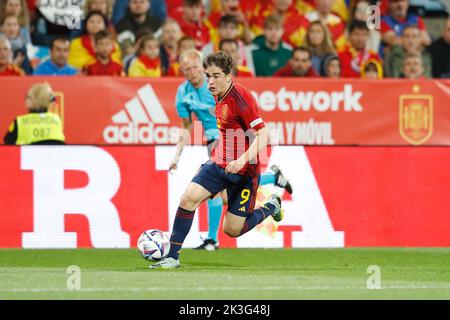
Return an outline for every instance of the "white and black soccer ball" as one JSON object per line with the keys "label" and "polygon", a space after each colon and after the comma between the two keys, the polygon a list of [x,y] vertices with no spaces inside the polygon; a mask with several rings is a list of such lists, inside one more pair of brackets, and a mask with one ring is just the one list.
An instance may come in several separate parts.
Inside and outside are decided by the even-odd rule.
{"label": "white and black soccer ball", "polygon": [[137,242],[137,247],[144,259],[152,261],[158,261],[164,259],[168,255],[170,248],[170,241],[166,234],[159,230],[155,229],[151,229],[143,232],[139,238]]}

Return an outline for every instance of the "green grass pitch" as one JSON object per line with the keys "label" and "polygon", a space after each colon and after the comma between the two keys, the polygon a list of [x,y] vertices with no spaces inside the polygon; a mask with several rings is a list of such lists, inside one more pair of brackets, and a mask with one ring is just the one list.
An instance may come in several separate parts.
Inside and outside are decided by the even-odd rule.
{"label": "green grass pitch", "polygon": [[[0,250],[0,299],[281,299],[450,299],[450,248],[431,249],[397,248],[360,248],[356,249],[223,249],[213,252],[198,251],[187,249],[182,252],[182,268],[175,270],[150,270],[146,261],[140,257],[136,249],[121,250],[101,249],[51,250],[22,250],[10,249]],[[71,290],[67,288],[67,268],[72,264],[81,268],[81,290]],[[367,268],[373,264],[380,268],[381,289],[367,289],[367,282],[370,275]]]}

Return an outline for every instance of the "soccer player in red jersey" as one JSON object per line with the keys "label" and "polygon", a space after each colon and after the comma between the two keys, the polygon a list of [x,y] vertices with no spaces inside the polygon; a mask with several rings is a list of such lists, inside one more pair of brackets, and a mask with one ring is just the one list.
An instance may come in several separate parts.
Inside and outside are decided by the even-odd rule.
{"label": "soccer player in red jersey", "polygon": [[228,208],[223,221],[224,232],[231,237],[238,237],[251,230],[269,216],[273,217],[275,221],[281,221],[284,215],[279,194],[273,194],[267,202],[260,208],[254,209],[257,191],[259,184],[260,165],[258,156],[261,151],[267,147],[268,139],[268,133],[264,122],[260,116],[256,101],[250,92],[238,84],[234,83],[232,74],[235,62],[232,57],[222,51],[207,56],[203,63],[207,80],[208,88],[216,100],[216,108],[215,113],[220,136],[218,143],[213,150],[211,159],[202,165],[182,196],[175,218],[172,230],[170,251],[167,258],[149,267],[169,269],[180,267],[179,255],[182,245],[191,227],[195,211],[202,202],[225,190],[228,198]]}

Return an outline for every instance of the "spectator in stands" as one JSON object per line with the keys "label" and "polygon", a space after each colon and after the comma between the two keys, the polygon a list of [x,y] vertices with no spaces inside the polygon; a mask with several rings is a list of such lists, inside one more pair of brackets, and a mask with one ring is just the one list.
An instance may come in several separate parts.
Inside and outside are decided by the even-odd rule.
{"label": "spectator in stands", "polygon": [[83,70],[83,74],[90,76],[122,76],[124,75],[122,67],[119,63],[112,61],[110,56],[113,50],[114,45],[114,41],[112,35],[108,31],[104,30],[98,32],[95,36],[95,41],[96,61],[93,63],[86,66]]}
{"label": "spectator in stands", "polygon": [[183,53],[184,52],[195,49],[195,42],[193,38],[187,36],[183,36],[178,42],[178,54],[177,61],[171,65],[170,66],[166,74],[164,75],[171,77],[183,76],[180,66],[179,58]]}
{"label": "spectator in stands", "polygon": [[387,78],[388,77],[399,78],[402,72],[404,59],[407,54],[421,54],[424,70],[424,74],[427,78],[431,77],[431,71],[432,67],[431,62],[431,56],[428,51],[424,50],[422,44],[421,46],[420,31],[416,25],[410,25],[405,28],[401,37],[401,45],[394,45],[385,56],[384,65]]}
{"label": "spectator in stands", "polygon": [[334,44],[338,51],[346,45],[345,28],[345,24],[343,20],[336,14],[332,12],[332,6],[336,0],[315,0],[316,10],[306,14],[306,18],[311,22],[319,20],[328,27]]}
{"label": "spectator in stands", "polygon": [[160,56],[165,75],[169,69],[171,65],[177,62],[178,54],[178,42],[182,36],[181,30],[179,24],[175,20],[168,18],[164,23],[162,27],[162,32],[160,40],[161,41]]}
{"label": "spectator in stands", "polygon": [[378,80],[383,78],[383,67],[379,60],[370,59],[364,63],[361,69],[361,78],[365,79],[374,80]]}
{"label": "spectator in stands", "polygon": [[304,39],[309,22],[308,19],[296,9],[293,0],[272,0],[262,12],[257,17],[252,19],[251,24],[251,29],[257,38],[255,41],[258,45],[260,36],[262,34],[263,22],[266,17],[272,15],[278,16],[282,20],[284,32],[283,33],[283,41],[293,47],[297,47],[303,45]]}
{"label": "spectator in stands", "polygon": [[163,21],[157,17],[151,15],[149,10],[151,5],[149,0],[129,0],[128,10],[126,14],[116,26],[117,35],[117,39],[125,56],[132,52],[138,30],[146,28],[149,29],[154,33],[158,31],[162,25]]}
{"label": "spectator in stands", "polygon": [[341,70],[340,61],[338,56],[334,53],[330,53],[323,58],[320,71],[320,75],[323,77],[334,78],[340,78]]}
{"label": "spectator in stands", "polygon": [[282,41],[283,29],[283,24],[281,18],[278,16],[268,16],[264,22],[264,42],[261,47],[252,51],[255,74],[257,76],[271,76],[279,69],[286,64],[291,57],[292,51],[286,47]]}
{"label": "spectator in stands", "polygon": [[209,28],[212,42],[218,46],[220,40],[225,38],[220,37],[218,28],[220,27],[220,22],[223,16],[229,16],[233,17],[236,22],[237,26],[237,36],[247,44],[250,44],[253,39],[253,36],[251,31],[249,22],[243,9],[241,6],[242,1],[238,0],[220,0],[220,12],[219,10],[211,12],[208,18],[205,22],[206,26]]}
{"label": "spectator in stands", "polygon": [[[158,18],[162,21],[166,20],[167,14],[167,6],[165,0],[150,0],[150,15]],[[129,0],[115,0],[113,8],[112,19],[113,24],[116,25],[120,22],[125,15],[129,4]],[[171,2],[175,0],[170,0]]]}
{"label": "spectator in stands", "polygon": [[[113,3],[114,0],[84,0],[83,10],[84,16],[87,16],[90,12],[95,11],[99,11],[108,18],[108,23],[107,30],[115,37],[115,28],[111,20],[112,17]],[[71,40],[72,39],[79,36],[83,33],[82,32],[81,28],[76,28],[71,31],[70,36]],[[83,21],[80,23],[82,24],[85,22]]]}
{"label": "spectator in stands", "polygon": [[14,63],[22,69],[27,74],[32,74],[32,69],[27,55],[26,40],[22,36],[20,29],[19,21],[16,15],[12,13],[7,13],[3,18],[1,22],[0,30],[0,34],[3,34],[9,40],[13,54]]}
{"label": "spectator in stands", "polygon": [[[235,39],[222,39],[219,45],[219,50],[222,50],[229,54],[236,62],[240,60],[239,52],[239,48],[238,41]],[[233,75],[237,77],[253,77],[254,75],[250,69],[248,67],[241,64],[236,63],[236,67],[234,71],[233,70]]]}
{"label": "spectator in stands", "polygon": [[25,0],[2,0],[0,3],[0,17],[4,17],[8,14],[13,14],[17,17],[19,21],[20,27],[21,38],[23,38],[26,44],[31,43],[30,32],[30,21],[28,9]]}
{"label": "spectator in stands", "polygon": [[238,44],[238,48],[240,52],[240,61],[237,61],[237,63],[242,65],[246,65],[248,59],[248,55],[246,47],[243,41],[239,37],[238,22],[235,16],[229,15],[225,15],[220,18],[218,30],[218,42],[211,41],[202,48],[202,53],[205,57],[209,54],[218,51],[220,41],[225,40],[236,40]]}
{"label": "spectator in stands", "polygon": [[123,57],[123,61],[122,64],[124,67],[124,71],[127,76],[129,68],[135,59],[137,59],[138,52],[139,50],[140,42],[143,38],[144,37],[148,35],[153,35],[153,33],[150,29],[146,28],[139,30],[136,35],[136,40],[134,44],[134,50],[126,56]]}
{"label": "spectator in stands", "polygon": [[447,18],[444,28],[443,32],[442,37],[433,42],[430,48],[432,59],[432,73],[433,77],[438,78],[450,78],[450,18]]}
{"label": "spectator in stands", "polygon": [[312,60],[311,62],[312,55],[311,51],[305,47],[296,47],[292,53],[292,57],[291,58],[286,65],[273,74],[274,77],[319,77],[319,75],[312,66]]}
{"label": "spectator in stands", "polygon": [[312,55],[311,59],[314,70],[319,73],[323,58],[328,54],[335,52],[332,40],[328,30],[326,26],[319,21],[313,21],[309,26],[305,38],[305,47],[309,49]]}
{"label": "spectator in stands", "polygon": [[[368,8],[372,3],[368,0],[360,0],[354,5],[352,15],[352,19],[358,20],[362,21],[367,22],[369,18]],[[381,35],[379,31],[375,28],[369,30],[369,38],[367,44],[367,49],[371,50],[375,52],[378,52],[381,40]]]}
{"label": "spectator in stands", "polygon": [[12,63],[12,58],[11,45],[8,39],[4,36],[0,34],[0,76],[23,76],[24,74],[23,70],[16,65]]}
{"label": "spectator in stands", "polygon": [[183,8],[183,12],[182,16],[178,18],[178,22],[182,30],[183,34],[190,37],[194,39],[196,47],[199,50],[210,41],[210,33],[208,27],[205,25],[203,17],[203,7],[202,0],[184,0]]}
{"label": "spectator in stands", "polygon": [[424,74],[423,76],[424,67],[423,69],[422,56],[418,53],[412,53],[406,55],[404,60],[403,62],[403,66],[401,78],[411,79],[415,80],[420,79],[425,79]]}
{"label": "spectator in stands", "polygon": [[[95,44],[95,36],[98,32],[106,30],[106,26],[108,25],[107,19],[100,11],[92,11],[87,16],[83,28],[83,34],[79,37],[76,38],[71,41],[68,63],[77,69],[81,69],[87,65],[94,63],[96,59]],[[114,43],[113,50],[111,56],[113,61],[121,64],[121,52],[117,43]]]}
{"label": "spectator in stands", "polygon": [[50,76],[63,75],[70,76],[75,75],[79,72],[77,70],[68,64],[69,51],[70,45],[68,38],[59,36],[52,40],[50,47],[50,59],[43,62],[34,69],[33,75],[45,75]]}
{"label": "spectator in stands", "polygon": [[160,58],[160,44],[158,40],[152,35],[146,35],[141,39],[137,57],[132,63],[128,71],[128,77],[161,77],[163,73],[162,66]]}
{"label": "spectator in stands", "polygon": [[[48,83],[37,83],[30,88],[25,98],[25,104],[28,110],[28,114],[18,116],[10,126],[7,133],[4,138],[4,143],[8,145],[52,144],[64,144],[65,138],[63,131],[63,127],[61,119],[57,114],[49,111],[50,107],[54,103],[55,99],[52,89]],[[45,134],[35,134],[36,130],[40,132],[45,132]]]}
{"label": "spectator in stands", "polygon": [[409,4],[409,0],[389,0],[388,7],[388,15],[382,17],[381,22],[382,45],[380,47],[380,52],[383,56],[385,53],[384,51],[385,45],[388,49],[394,45],[401,45],[401,36],[406,26],[415,25],[420,29],[420,45],[427,46],[431,44],[431,40],[426,30],[426,28],[422,18],[414,14],[408,12]]}
{"label": "spectator in stands", "polygon": [[373,59],[382,62],[378,55],[378,54],[373,51],[365,49],[369,36],[369,30],[365,21],[353,20],[349,26],[349,42],[344,49],[338,52],[342,70],[341,71],[341,77],[355,77],[359,78],[361,74],[361,67],[368,59]]}

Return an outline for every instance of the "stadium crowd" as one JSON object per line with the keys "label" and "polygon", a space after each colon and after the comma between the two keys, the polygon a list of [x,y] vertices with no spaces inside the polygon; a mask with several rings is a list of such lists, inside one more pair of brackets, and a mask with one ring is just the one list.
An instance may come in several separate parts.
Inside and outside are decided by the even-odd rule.
{"label": "stadium crowd", "polygon": [[382,0],[379,4],[382,12],[380,28],[369,29],[367,21],[371,19],[367,7],[373,4],[371,0],[186,0],[84,0],[82,19],[78,25],[64,25],[54,20],[49,12],[38,6],[49,5],[50,1],[26,0],[0,0],[0,76],[43,75],[101,75],[139,77],[168,77],[181,75],[178,58],[182,52],[195,48],[206,54],[220,50],[226,51],[237,61],[236,76],[247,77],[257,76],[304,77],[360,77],[370,79],[393,78],[450,78],[450,18],[446,20],[441,36],[435,39],[431,38],[421,17],[409,12],[409,0]]}

